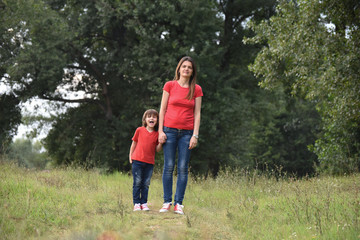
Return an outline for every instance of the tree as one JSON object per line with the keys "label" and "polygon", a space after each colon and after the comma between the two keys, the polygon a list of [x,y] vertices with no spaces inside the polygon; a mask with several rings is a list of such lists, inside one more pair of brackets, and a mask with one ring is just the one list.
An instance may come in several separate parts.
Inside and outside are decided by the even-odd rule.
{"label": "tree", "polygon": [[[17,126],[21,123],[21,113],[20,109],[18,105],[21,102],[13,92],[4,92],[0,94],[0,154],[4,154],[11,142],[12,138],[16,133]],[[1,14],[4,11],[5,5],[1,0],[0,3],[0,30],[2,34],[0,36],[0,79],[2,87],[7,86],[4,76],[7,76],[6,71],[8,66],[11,64],[9,60],[16,49],[19,45],[19,43],[15,41],[11,43],[13,29],[8,27],[4,24],[5,20],[5,16]]]}
{"label": "tree", "polygon": [[[65,104],[78,103],[66,112],[54,118],[51,130],[43,143],[56,164],[79,164],[84,166],[126,170],[130,168],[127,157],[132,135],[141,122],[142,113],[148,108],[159,108],[163,84],[173,78],[177,62],[184,55],[191,55],[198,65],[198,83],[202,86],[204,93],[200,134],[200,146],[192,152],[191,168],[193,172],[216,175],[222,166],[254,168],[259,164],[273,166],[279,163],[291,171],[301,173],[313,170],[300,168],[313,162],[312,158],[305,164],[299,160],[312,136],[312,132],[301,133],[300,129],[306,129],[310,121],[290,125],[302,115],[311,114],[311,107],[299,101],[295,103],[284,96],[283,90],[272,94],[258,87],[258,81],[248,69],[248,64],[253,61],[261,45],[244,45],[243,37],[252,37],[255,33],[245,24],[251,19],[258,21],[269,18],[274,12],[275,1],[257,0],[226,0],[218,1],[206,0],[192,1],[188,0],[172,1],[158,0],[150,1],[128,0],[124,1],[108,0],[79,0],[75,1],[61,0],[7,0],[1,11],[4,22],[0,23],[6,33],[6,47],[0,57],[1,61],[6,63],[1,71],[4,80],[13,86],[13,92],[20,101],[35,97]],[[288,153],[291,141],[300,135],[296,150],[292,155]],[[61,92],[68,88],[67,95]],[[285,134],[284,125],[289,130]]]}
{"label": "tree", "polygon": [[[275,1],[224,0],[218,2],[217,8],[221,23],[218,34],[217,41],[218,46],[213,50],[208,52],[199,62],[202,62],[200,78],[206,80],[202,82],[202,86],[205,91],[203,106],[202,125],[200,131],[200,146],[199,150],[195,151],[194,158],[199,159],[196,163],[198,168],[203,172],[210,173],[215,176],[220,168],[226,166],[232,166],[243,167],[249,160],[247,156],[248,150],[248,137],[251,131],[251,106],[254,101],[256,102],[256,95],[260,94],[257,85],[257,81],[248,70],[247,66],[252,60],[258,50],[258,46],[245,46],[242,42],[243,36],[252,36],[252,31],[246,27],[246,23],[250,18],[259,19],[270,17]],[[200,151],[200,149],[206,149],[206,151]]]}
{"label": "tree", "polygon": [[7,94],[5,93],[0,95],[0,127],[1,125],[0,134],[0,154],[4,154],[11,143],[12,138],[16,133],[17,126],[21,123],[21,113],[20,109],[18,105],[20,101],[12,94]]}
{"label": "tree", "polygon": [[[271,93],[258,87],[258,81],[248,69],[248,65],[253,62],[262,45],[245,45],[242,39],[254,36],[254,32],[247,26],[247,22],[251,19],[256,22],[270,18],[275,12],[276,1],[239,1],[231,0],[227,1],[219,1],[218,9],[223,17],[223,27],[219,35],[219,47],[216,52],[217,56],[213,58],[215,69],[205,69],[207,74],[214,77],[213,81],[204,81],[204,88],[208,90],[208,95],[204,97],[204,112],[208,112],[202,119],[205,140],[200,147],[208,149],[207,153],[199,151],[200,159],[206,159],[207,163],[201,167],[207,166],[215,176],[220,168],[226,166],[252,169],[257,168],[265,171],[280,168],[286,171],[300,175],[310,174],[315,171],[314,165],[317,161],[316,157],[306,147],[314,141],[317,128],[312,131],[309,130],[311,124],[318,125],[318,115],[314,113],[314,105],[306,103],[300,99],[287,98],[282,90]],[[303,118],[308,115],[310,119]]]}
{"label": "tree", "polygon": [[255,160],[255,167],[261,170],[269,171],[274,171],[278,174],[289,173],[297,176],[314,175],[318,164],[318,160],[315,154],[307,150],[308,146],[314,143],[319,132],[320,120],[319,116],[315,109],[314,105],[301,99],[285,95],[283,91],[278,90],[268,97],[268,101],[262,101],[257,104],[257,113],[254,118],[258,121],[253,121],[253,129],[249,138],[249,157]]}
{"label": "tree", "polygon": [[33,144],[30,139],[17,139],[11,143],[9,148],[6,154],[6,159],[16,162],[20,166],[30,168],[44,169],[50,160],[46,152],[42,151],[42,147],[41,143],[37,142]]}
{"label": "tree", "polygon": [[312,148],[321,161],[321,169],[333,173],[342,173],[358,171],[360,166],[359,154],[360,150],[360,97],[359,93],[360,85],[360,74],[359,67],[360,63],[359,52],[360,20],[359,16],[360,6],[359,2],[354,0],[340,1],[329,0],[321,1],[314,0],[310,1],[280,1],[277,10],[277,14],[268,21],[264,21],[260,24],[251,26],[257,34],[250,42],[257,43],[266,43],[250,68],[258,77],[262,77],[261,86],[268,89],[274,89],[279,86],[283,86],[293,95],[297,95],[315,103],[322,118],[323,126],[322,133]]}
{"label": "tree", "polygon": [[[151,2],[131,0],[127,1],[113,1],[109,0],[93,1],[38,0],[24,1],[6,1],[3,11],[5,29],[14,29],[8,39],[15,39],[9,43],[16,51],[3,58],[9,62],[3,76],[11,84],[18,98],[24,100],[33,97],[66,103],[78,103],[78,106],[61,115],[54,121],[52,129],[45,141],[45,146],[58,164],[67,164],[76,163],[91,167],[96,165],[113,169],[129,169],[127,157],[131,137],[135,128],[140,125],[143,111],[147,108],[158,108],[160,101],[162,85],[172,77],[178,59],[184,54],[190,54],[196,59],[211,43],[215,36],[214,26],[217,18],[210,1],[205,0],[196,2],[184,0],[173,3],[166,1],[157,1]],[[70,95],[65,96],[58,90],[66,88],[75,93],[83,91],[83,98],[75,98]]]}

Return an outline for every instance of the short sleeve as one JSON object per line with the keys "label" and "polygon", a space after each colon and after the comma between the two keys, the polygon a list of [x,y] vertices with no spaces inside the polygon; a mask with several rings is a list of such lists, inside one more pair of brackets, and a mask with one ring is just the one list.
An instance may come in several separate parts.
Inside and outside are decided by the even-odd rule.
{"label": "short sleeve", "polygon": [[169,93],[170,93],[171,89],[173,86],[173,81],[170,81],[166,82],[163,88],[163,90],[164,90]]}
{"label": "short sleeve", "polygon": [[139,135],[140,129],[141,128],[137,128],[134,135],[132,139],[133,141],[138,142]]}
{"label": "short sleeve", "polygon": [[198,85],[196,83],[195,88],[195,92],[194,96],[195,98],[200,97],[204,96],[203,95],[202,88]]}

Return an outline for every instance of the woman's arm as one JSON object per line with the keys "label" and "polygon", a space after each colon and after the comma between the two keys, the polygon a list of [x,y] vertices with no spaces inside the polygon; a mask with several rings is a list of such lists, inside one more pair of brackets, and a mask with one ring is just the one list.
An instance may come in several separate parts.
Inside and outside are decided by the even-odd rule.
{"label": "woman's arm", "polygon": [[[196,99],[195,97],[195,101],[194,118],[194,126],[193,135],[199,135],[200,122],[201,114],[201,109],[202,97],[197,97]],[[191,149],[195,148],[198,142],[198,139],[194,136],[192,136],[189,145],[189,149]]]}
{"label": "woman's arm", "polygon": [[165,112],[166,112],[169,97],[169,93],[168,92],[164,90],[163,92],[160,109],[159,116],[159,125],[158,129],[159,135],[158,139],[159,143],[165,143],[167,138],[166,139],[166,134],[163,132]]}
{"label": "woman's arm", "polygon": [[136,147],[137,143],[138,142],[132,141],[132,143],[130,149],[129,158],[129,162],[132,163],[132,157],[131,159],[132,154],[134,151]]}

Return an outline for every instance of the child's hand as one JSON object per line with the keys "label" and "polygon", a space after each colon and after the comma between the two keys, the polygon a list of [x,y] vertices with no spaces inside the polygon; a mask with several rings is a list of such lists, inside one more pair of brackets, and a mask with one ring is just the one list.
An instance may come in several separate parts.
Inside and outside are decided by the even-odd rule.
{"label": "child's hand", "polygon": [[159,132],[159,136],[158,139],[159,143],[164,144],[166,141],[167,137],[165,133],[163,132]]}
{"label": "child's hand", "polygon": [[129,160],[130,164],[132,164],[132,159],[130,157]]}

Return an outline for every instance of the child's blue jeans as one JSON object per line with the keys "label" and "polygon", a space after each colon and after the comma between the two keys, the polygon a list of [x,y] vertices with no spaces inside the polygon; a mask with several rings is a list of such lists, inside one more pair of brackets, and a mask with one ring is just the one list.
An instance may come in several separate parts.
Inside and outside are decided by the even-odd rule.
{"label": "child's blue jeans", "polygon": [[150,181],[152,176],[154,165],[152,164],[147,163],[134,160],[132,162],[133,185],[133,202],[134,204],[138,203],[142,204],[147,203]]}
{"label": "child's blue jeans", "polygon": [[191,149],[190,151],[189,146],[190,140],[193,134],[193,130],[184,130],[172,128],[164,127],[164,133],[166,134],[167,138],[166,142],[163,146],[164,158],[164,166],[162,179],[163,181],[164,199],[164,203],[172,202],[173,171],[175,166],[176,150],[178,151],[177,174],[177,179],[176,190],[174,200],[174,204],[182,204],[184,197],[188,179],[188,168],[190,157]]}

